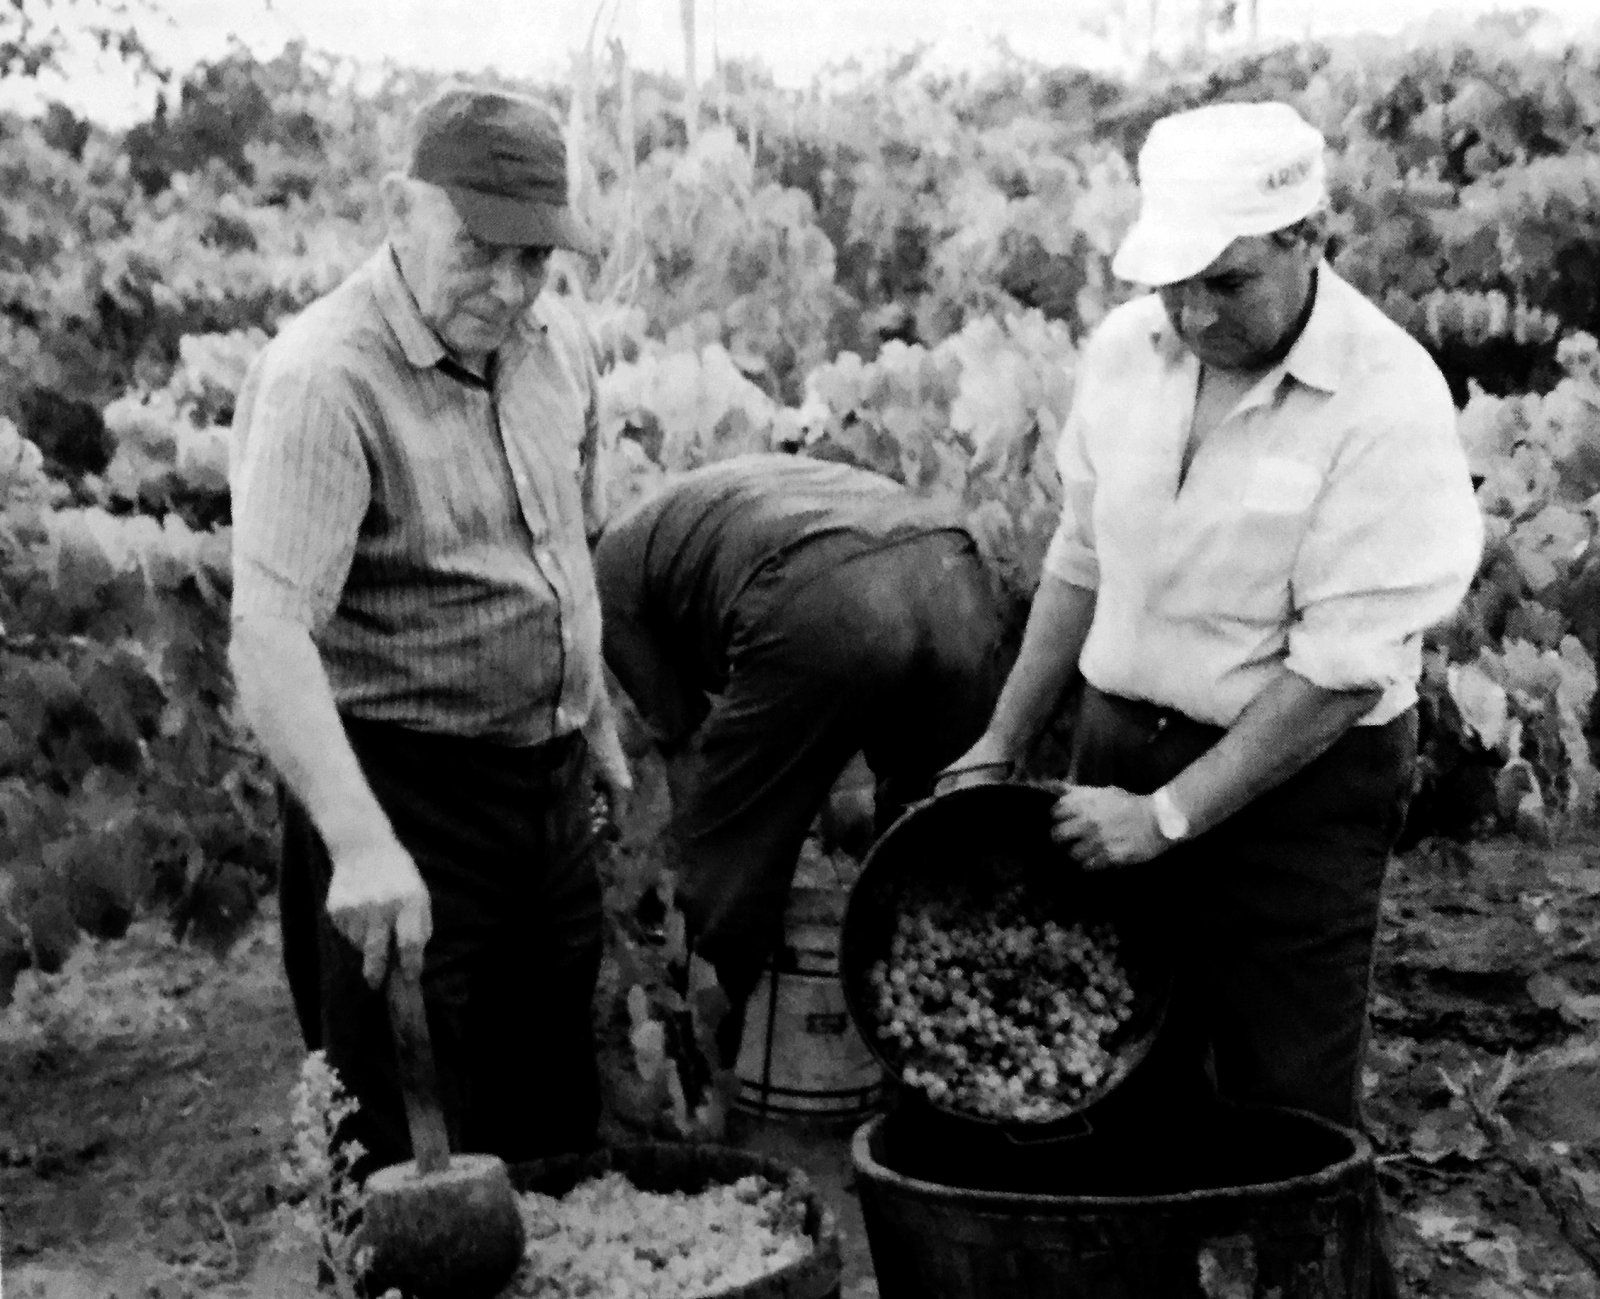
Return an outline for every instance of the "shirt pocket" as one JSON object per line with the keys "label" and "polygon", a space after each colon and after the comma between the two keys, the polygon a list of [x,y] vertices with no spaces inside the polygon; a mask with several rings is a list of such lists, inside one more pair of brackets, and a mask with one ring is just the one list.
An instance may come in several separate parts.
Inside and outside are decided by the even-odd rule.
{"label": "shirt pocket", "polygon": [[1300,515],[1309,511],[1321,488],[1322,478],[1317,469],[1301,461],[1278,457],[1266,457],[1256,463],[1245,482],[1241,504],[1245,511],[1273,515]]}

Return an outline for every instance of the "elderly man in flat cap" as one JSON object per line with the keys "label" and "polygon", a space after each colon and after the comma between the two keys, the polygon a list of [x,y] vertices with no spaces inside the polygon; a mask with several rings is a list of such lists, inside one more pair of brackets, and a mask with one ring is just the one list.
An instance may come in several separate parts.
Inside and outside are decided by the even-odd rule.
{"label": "elderly man in flat cap", "polygon": [[391,965],[421,979],[452,1147],[523,1159],[592,1145],[599,1105],[590,1008],[600,957],[600,897],[591,811],[597,780],[620,787],[628,774],[605,726],[598,601],[586,538],[601,525],[595,360],[579,325],[543,287],[552,250],[588,247],[566,201],[565,150],[556,123],[534,102],[514,95],[450,85],[421,108],[410,133],[406,170],[382,181],[388,240],[363,266],[283,329],[253,365],[237,402],[233,467],[234,572],[232,662],[243,708],[285,789],[280,891],[286,972],[308,1047],[322,1047],[361,1107],[348,1133],[367,1148],[361,1171],[407,1158],[409,1142],[382,987]]}
{"label": "elderly man in flat cap", "polygon": [[1058,456],[1065,501],[1019,656],[984,736],[963,761],[1019,761],[1076,676],[1084,681],[1069,784],[1056,806],[1056,837],[1085,869],[1120,872],[1164,931],[1181,971],[1167,1042],[1186,1042],[1224,1099],[1295,1107],[1356,1125],[1371,962],[1382,878],[1412,790],[1421,634],[1453,611],[1476,571],[1482,530],[1446,384],[1426,351],[1332,271],[1325,253],[1323,137],[1286,104],[1230,102],[1158,120],[1139,155],[1141,213],[1112,264],[1120,277],[1155,289],[1112,312],[1086,344]]}

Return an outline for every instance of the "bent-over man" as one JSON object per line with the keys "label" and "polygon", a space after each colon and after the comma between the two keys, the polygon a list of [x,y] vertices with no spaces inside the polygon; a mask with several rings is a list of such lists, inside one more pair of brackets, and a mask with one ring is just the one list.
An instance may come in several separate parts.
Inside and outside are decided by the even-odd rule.
{"label": "bent-over man", "polygon": [[660,746],[682,764],[674,819],[681,860],[680,895],[696,952],[712,962],[735,1008],[721,1045],[731,1064],[742,1006],[780,936],[785,903],[805,835],[844,766],[860,751],[876,777],[876,819],[881,829],[912,799],[929,791],[933,775],[977,736],[992,706],[1000,677],[1000,619],[989,575],[953,509],[920,498],[888,478],[843,464],[771,453],[736,457],[680,475],[607,526],[594,551],[604,616],[604,656]]}

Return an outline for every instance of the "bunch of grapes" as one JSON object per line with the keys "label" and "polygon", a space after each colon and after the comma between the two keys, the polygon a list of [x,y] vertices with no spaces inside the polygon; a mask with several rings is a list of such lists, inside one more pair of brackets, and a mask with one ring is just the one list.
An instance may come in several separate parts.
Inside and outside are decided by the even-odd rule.
{"label": "bunch of grapes", "polygon": [[621,1172],[609,1172],[582,1182],[561,1198],[530,1191],[518,1199],[528,1239],[524,1263],[508,1292],[509,1299],[691,1299],[748,1284],[806,1256],[816,1246],[805,1230],[805,1199],[766,1177],[751,1174],[732,1183],[711,1185],[699,1192],[654,1192],[637,1189]]}
{"label": "bunch of grapes", "polygon": [[1048,917],[1016,885],[983,906],[971,895],[912,893],[899,914],[888,957],[869,969],[879,1043],[887,1057],[901,1062],[901,1080],[942,1107],[985,1118],[1037,1122],[1066,1116],[1104,1079],[1114,1060],[1107,1046],[1133,1015],[1134,993],[1120,958],[1116,933],[1106,924],[1061,924]]}

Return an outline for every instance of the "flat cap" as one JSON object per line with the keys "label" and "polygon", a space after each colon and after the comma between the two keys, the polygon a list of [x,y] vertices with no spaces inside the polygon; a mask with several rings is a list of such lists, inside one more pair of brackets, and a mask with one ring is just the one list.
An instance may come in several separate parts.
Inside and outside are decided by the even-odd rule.
{"label": "flat cap", "polygon": [[421,107],[412,125],[407,174],[444,188],[471,235],[491,245],[558,247],[593,253],[595,245],[568,206],[565,145],[557,121],[535,100],[516,94],[453,83],[442,88]]}

